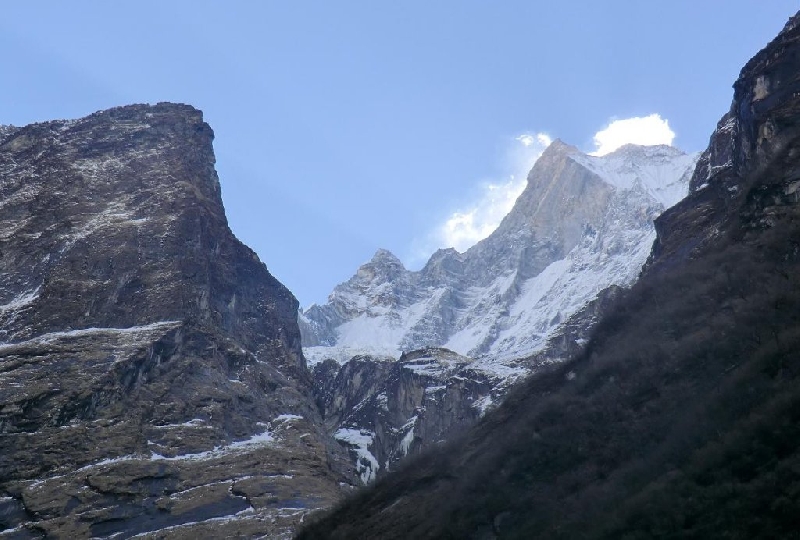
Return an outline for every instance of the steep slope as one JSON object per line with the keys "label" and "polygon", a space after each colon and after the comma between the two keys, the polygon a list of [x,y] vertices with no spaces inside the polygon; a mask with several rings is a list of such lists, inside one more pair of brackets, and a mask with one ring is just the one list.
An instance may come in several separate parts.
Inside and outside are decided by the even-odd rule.
{"label": "steep slope", "polygon": [[601,322],[585,351],[572,360],[531,378],[466,436],[413,462],[354,497],[337,512],[306,530],[299,538],[795,538],[800,524],[800,363],[800,197],[800,13],[791,19],[779,36],[746,65],[736,83],[732,107],[717,128],[691,182],[692,194],[657,220],[658,239],[644,275]]}
{"label": "steep slope", "polygon": [[339,496],[339,482],[349,482],[348,467],[323,429],[300,347],[296,300],[267,270],[254,253],[233,236],[225,219],[211,145],[213,134],[199,111],[182,104],[112,108],[80,120],[51,122],[0,131],[0,372],[0,527],[16,538],[156,535],[153,531],[168,530],[171,536],[246,534],[288,534],[307,510],[328,504]]}
{"label": "steep slope", "polygon": [[439,345],[468,356],[510,360],[540,351],[559,326],[610,285],[628,285],[635,279],[650,250],[655,235],[652,224],[654,218],[685,195],[697,156],[689,156],[667,146],[647,147],[627,146],[605,157],[590,157],[557,140],[547,149],[530,172],[527,188],[494,233],[462,254],[451,249],[438,251],[420,272],[408,271],[389,251],[381,250],[348,281],[336,287],[327,304],[310,308],[299,317],[306,352],[312,363],[328,357],[343,361],[358,353],[397,356],[403,351]]}

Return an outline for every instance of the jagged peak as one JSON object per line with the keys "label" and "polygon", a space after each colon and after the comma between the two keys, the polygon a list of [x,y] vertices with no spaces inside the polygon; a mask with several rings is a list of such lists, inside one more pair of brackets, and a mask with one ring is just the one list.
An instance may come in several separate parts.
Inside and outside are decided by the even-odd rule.
{"label": "jagged peak", "polygon": [[442,248],[436,250],[430,257],[426,266],[431,264],[435,264],[445,259],[460,259],[463,254],[452,247]]}
{"label": "jagged peak", "polygon": [[394,255],[391,251],[383,248],[379,248],[375,253],[371,259],[368,264],[384,264],[399,265],[404,268],[403,264],[398,257]]}
{"label": "jagged peak", "polygon": [[545,159],[560,156],[570,155],[571,154],[580,152],[576,147],[565,142],[559,138],[557,138],[545,149],[542,155]]}
{"label": "jagged peak", "polygon": [[421,272],[425,278],[441,279],[444,274],[459,273],[463,266],[465,255],[450,247],[448,248],[439,249],[431,255]]}

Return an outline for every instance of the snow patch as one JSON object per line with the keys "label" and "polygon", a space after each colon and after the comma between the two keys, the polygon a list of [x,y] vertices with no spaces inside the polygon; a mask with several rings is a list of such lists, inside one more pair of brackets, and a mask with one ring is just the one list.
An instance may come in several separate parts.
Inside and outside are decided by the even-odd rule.
{"label": "snow patch", "polygon": [[304,418],[303,416],[292,414],[282,414],[275,418],[274,422],[291,422],[297,420],[303,420]]}
{"label": "snow patch", "polygon": [[491,395],[486,395],[473,403],[473,407],[479,410],[482,417],[486,412],[494,403]]}
{"label": "snow patch", "polygon": [[414,440],[414,431],[418,420],[418,416],[414,415],[400,430],[408,429],[408,432],[404,436],[400,442],[400,450],[404,456],[407,456],[409,451],[410,447]]}
{"label": "snow patch", "polygon": [[687,195],[688,186],[684,178],[687,172],[690,176],[701,153],[686,154],[674,148],[662,145],[654,146],[645,146],[627,145],[611,153],[600,157],[574,153],[571,158],[592,171],[608,183],[618,189],[629,190],[640,187],[667,210]]}
{"label": "snow patch", "polygon": [[24,346],[37,346],[50,345],[63,339],[76,338],[104,334],[129,340],[130,341],[136,341],[154,333],[167,331],[182,325],[181,321],[162,321],[145,325],[123,328],[99,328],[93,327],[66,331],[47,333],[25,341],[9,343],[0,343],[0,352]]}
{"label": "snow patch", "polygon": [[350,446],[355,452],[357,457],[356,462],[356,469],[362,481],[365,485],[374,480],[380,467],[378,462],[374,455],[369,451],[369,446],[373,444],[375,434],[367,430],[348,428],[341,428],[334,433],[334,438]]}
{"label": "snow patch", "polygon": [[7,303],[0,306],[0,316],[6,312],[19,310],[33,303],[39,296],[40,287],[38,287],[34,290],[22,293]]}

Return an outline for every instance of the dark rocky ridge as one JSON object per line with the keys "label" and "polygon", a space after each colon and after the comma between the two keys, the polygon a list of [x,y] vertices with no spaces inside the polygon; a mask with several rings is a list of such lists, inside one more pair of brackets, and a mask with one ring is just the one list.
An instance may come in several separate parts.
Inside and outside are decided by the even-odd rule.
{"label": "dark rocky ridge", "polygon": [[184,105],[127,106],[100,112],[80,120],[48,122],[0,132],[0,340],[0,467],[0,529],[13,527],[17,536],[75,537],[116,535],[121,538],[171,527],[170,536],[245,534],[287,535],[308,510],[328,505],[339,497],[340,482],[352,482],[352,468],[323,428],[300,347],[296,300],[268,271],[255,254],[232,235],[225,218],[211,144],[214,135],[198,110]]}
{"label": "dark rocky ridge", "polygon": [[398,474],[388,475],[299,536],[309,538],[795,538],[800,524],[800,362],[800,196],[800,12],[791,19],[779,36],[746,65],[736,83],[733,104],[715,132],[693,178],[691,195],[658,219],[658,240],[647,268],[631,291],[622,295],[600,323],[585,351],[566,363],[532,377],[465,436],[406,465]]}
{"label": "dark rocky ridge", "polygon": [[[768,227],[796,202],[800,176],[795,163],[795,106],[800,78],[800,51],[797,45],[797,17],[793,17],[779,36],[746,64],[734,86],[734,96],[730,111],[721,119],[706,151],[702,154],[690,184],[692,196],[679,203],[674,210],[656,220],[658,239],[653,255],[657,261],[676,263],[702,252],[708,243],[719,237],[719,233],[748,213],[749,227],[757,229]],[[771,182],[766,174],[767,170],[776,178]],[[762,184],[754,186],[755,178]]]}

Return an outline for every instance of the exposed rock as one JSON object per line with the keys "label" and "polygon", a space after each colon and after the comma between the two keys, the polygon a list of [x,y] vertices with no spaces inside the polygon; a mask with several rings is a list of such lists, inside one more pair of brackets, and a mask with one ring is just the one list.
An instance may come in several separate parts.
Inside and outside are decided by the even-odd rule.
{"label": "exposed rock", "polygon": [[314,366],[314,373],[320,404],[328,430],[351,451],[364,484],[393,469],[399,461],[454,436],[475,422],[494,402],[499,401],[505,390],[495,376],[473,369],[474,361],[445,349],[429,348],[401,355],[400,359],[357,356],[341,366],[331,359]]}
{"label": "exposed rock", "polygon": [[[800,78],[798,71],[798,16],[791,18],[780,35],[746,64],[734,86],[734,97],[730,110],[720,121],[699,161],[690,184],[691,196],[656,221],[658,236],[653,255],[658,266],[667,269],[703,252],[732,222],[746,215],[750,228],[768,228],[798,201],[798,190],[800,175],[794,162],[797,131],[795,116],[798,111],[796,100]],[[776,170],[771,182],[761,174],[757,175],[761,184],[754,189],[752,178],[767,168]]]}
{"label": "exposed rock", "polygon": [[330,358],[313,366],[315,389],[328,431],[347,447],[365,484],[396,468],[406,456],[420,453],[457,436],[481,418],[486,412],[500,403],[514,384],[528,373],[541,371],[581,352],[588,341],[594,326],[623,290],[618,287],[606,289],[558,328],[542,350],[528,357],[502,363],[471,359],[441,348],[428,348],[403,354],[399,359],[362,355],[353,358],[342,365]]}
{"label": "exposed rock", "polygon": [[340,482],[350,483],[352,468],[323,428],[300,347],[296,300],[231,233],[224,214],[211,144],[214,135],[198,110],[182,105],[116,107],[79,120],[37,124],[0,132],[0,340],[0,498],[0,528],[14,528],[14,534],[65,537],[153,535],[169,536],[285,534],[311,509],[328,506],[340,496]]}

